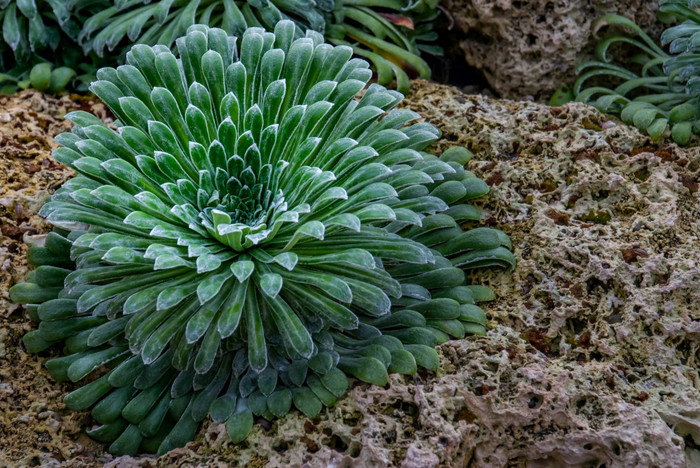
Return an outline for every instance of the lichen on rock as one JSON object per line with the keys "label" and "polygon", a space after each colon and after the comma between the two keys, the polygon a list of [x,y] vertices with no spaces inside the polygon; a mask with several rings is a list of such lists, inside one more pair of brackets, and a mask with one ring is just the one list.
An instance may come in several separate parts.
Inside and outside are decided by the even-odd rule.
{"label": "lichen on rock", "polygon": [[[21,348],[21,335],[32,327],[23,310],[7,302],[6,287],[21,280],[26,270],[21,236],[4,235],[0,241],[0,290],[0,406],[10,409],[0,419],[4,443],[0,451],[0,464],[143,466],[401,466],[405,467],[500,466],[559,467],[695,466],[700,452],[700,380],[698,376],[700,307],[700,202],[699,197],[700,149],[653,141],[636,130],[579,103],[558,108],[465,95],[454,88],[414,81],[415,92],[403,103],[443,130],[437,152],[458,143],[476,153],[468,168],[491,183],[491,193],[482,203],[487,223],[510,234],[519,263],[512,275],[484,271],[470,279],[495,288],[498,300],[485,306],[491,323],[487,336],[442,344],[439,372],[421,372],[412,377],[392,376],[386,388],[357,383],[346,398],[311,421],[295,412],[271,424],[261,420],[245,443],[231,444],[222,425],[207,422],[193,442],[162,457],[113,458],[79,432],[90,417],[66,410],[60,400],[70,387],[53,383],[41,364],[44,359],[29,355]],[[16,138],[46,139],[65,128],[57,119],[73,104],[28,93],[15,100],[0,99],[0,114],[22,115]],[[13,224],[46,229],[35,213],[34,195],[65,179],[42,166],[51,148],[25,152],[19,161],[43,167],[24,181],[27,202],[22,205],[26,218]],[[3,173],[16,169],[19,156],[7,157],[12,150],[4,139],[0,149]],[[22,199],[20,187],[0,195],[9,200]],[[47,119],[50,123],[41,133],[39,120]],[[12,216],[3,211],[3,227]]]}

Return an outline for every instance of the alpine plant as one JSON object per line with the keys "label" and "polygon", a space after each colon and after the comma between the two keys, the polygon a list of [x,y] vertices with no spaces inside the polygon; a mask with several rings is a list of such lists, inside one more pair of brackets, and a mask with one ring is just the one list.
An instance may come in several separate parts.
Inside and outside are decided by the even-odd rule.
{"label": "alpine plant", "polygon": [[352,57],[352,48],[325,44],[320,33],[308,31],[300,38],[293,22],[281,21],[271,33],[259,28],[248,29],[239,42],[222,30],[195,25],[177,42],[178,58],[166,46],[135,45],[128,54],[126,66],[101,69],[91,88],[117,116],[118,132],[86,112],[71,112],[72,132],[59,135],[53,157],[78,173],[58,190],[40,211],[55,227],[42,244],[29,246],[28,261],[37,267],[10,293],[40,325],[23,338],[28,350],[35,353],[56,345],[65,355],[45,362],[54,379],[80,385],[63,400],[76,411],[91,408],[97,426],[87,432],[114,453],[165,452],[188,442],[205,416],[224,424],[235,443],[247,437],[256,415],[269,420],[284,416],[293,407],[312,418],[343,395],[349,386],[348,376],[377,385],[387,384],[388,373],[414,374],[419,367],[435,370],[439,362],[434,346],[453,338],[485,333],[485,313],[474,303],[494,297],[487,287],[466,285],[464,270],[489,266],[512,267],[515,261],[504,233],[483,227],[463,231],[462,224],[478,222],[481,213],[469,201],[489,191],[485,183],[463,168],[471,153],[455,146],[438,157],[422,151],[438,138],[438,131],[410,110],[394,109],[403,96],[376,84],[365,87],[372,74],[366,61]]}

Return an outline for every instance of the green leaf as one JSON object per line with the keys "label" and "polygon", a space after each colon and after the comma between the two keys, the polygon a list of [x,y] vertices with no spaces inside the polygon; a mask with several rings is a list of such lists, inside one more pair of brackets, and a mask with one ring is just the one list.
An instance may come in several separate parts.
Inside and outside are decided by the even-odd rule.
{"label": "green leaf", "polygon": [[227,338],[235,331],[239,324],[245,302],[247,287],[247,282],[234,284],[232,291],[220,316],[217,325],[217,329],[222,339]]}
{"label": "green leaf", "polygon": [[232,275],[230,272],[225,271],[218,274],[210,275],[201,280],[197,288],[197,294],[200,304],[204,304],[217,295]]}
{"label": "green leaf", "polygon": [[122,434],[129,424],[126,420],[120,418],[112,422],[87,431],[88,435],[97,441],[105,443],[114,441]]}
{"label": "green leaf", "polygon": [[42,287],[34,283],[20,283],[10,288],[10,298],[13,302],[20,303],[39,303],[56,298],[62,287]]}
{"label": "green leaf", "polygon": [[320,352],[308,360],[308,366],[314,371],[320,374],[324,374],[328,372],[334,366],[333,357],[327,352]]}
{"label": "green leaf", "polygon": [[235,409],[237,398],[234,394],[226,394],[213,401],[209,409],[209,412],[214,422],[221,423],[229,419]]}
{"label": "green leaf", "polygon": [[231,264],[231,270],[237,278],[239,282],[243,283],[248,279],[255,269],[255,266],[253,262],[248,260],[239,260]]}
{"label": "green leaf", "polygon": [[262,321],[259,311],[257,297],[250,283],[246,294],[245,313],[245,317],[247,328],[249,362],[252,369],[258,372],[262,371],[267,365],[267,349]]}
{"label": "green leaf", "polygon": [[286,344],[297,353],[303,357],[310,357],[314,350],[314,346],[310,334],[296,314],[287,303],[279,296],[266,298],[267,303],[269,304],[273,319]]}
{"label": "green leaf", "polygon": [[17,6],[15,2],[11,2],[4,11],[3,26],[3,38],[13,51],[17,51],[21,41],[22,36],[21,35],[19,23],[16,10]]}
{"label": "green leaf", "polygon": [[292,402],[292,393],[289,389],[278,390],[270,395],[267,400],[267,406],[272,414],[278,417],[283,417],[289,412]]}
{"label": "green leaf", "polygon": [[74,410],[78,411],[86,409],[91,406],[101,398],[109,391],[113,388],[108,382],[109,374],[104,376],[69,393],[64,399],[66,406]]}
{"label": "green leaf", "polygon": [[226,430],[234,443],[238,443],[244,440],[248,435],[252,429],[253,423],[253,415],[252,413],[243,399],[239,399],[236,411],[234,413],[226,422]]}
{"label": "green leaf", "polygon": [[78,74],[73,69],[66,67],[60,67],[53,70],[50,77],[49,84],[49,91],[55,94],[64,91],[68,85]]}
{"label": "green leaf", "polygon": [[101,424],[107,424],[116,421],[119,417],[122,410],[130,400],[134,393],[134,388],[131,386],[125,386],[114,390],[100,401],[92,410],[92,416]]}
{"label": "green leaf", "polygon": [[291,381],[294,385],[299,386],[303,385],[304,381],[305,381],[308,369],[307,360],[293,360],[288,370],[288,374]]}
{"label": "green leaf", "polygon": [[293,392],[293,401],[296,408],[298,409],[308,417],[313,419],[319,415],[323,407],[322,403],[316,395],[308,388],[304,386],[304,388],[295,389]]}
{"label": "green leaf", "polygon": [[198,426],[197,422],[192,417],[190,407],[188,406],[179,419],[171,431],[162,442],[158,449],[158,455],[161,455],[175,448],[182,447],[193,438]]}
{"label": "green leaf", "polygon": [[427,369],[435,371],[439,365],[439,357],[437,352],[434,348],[420,344],[407,344],[403,347],[412,354],[417,364]]}
{"label": "green leaf", "polygon": [[671,130],[671,134],[674,141],[675,142],[681,145],[685,145],[689,142],[692,131],[692,124],[689,122],[682,122],[674,125]]}
{"label": "green leaf", "polygon": [[41,334],[38,330],[34,330],[29,332],[22,337],[22,341],[27,351],[31,353],[37,353],[42,351],[46,349],[51,346],[51,343],[43,338]]}
{"label": "green leaf", "polygon": [[319,378],[324,386],[335,396],[339,398],[343,396],[347,390],[349,385],[345,374],[337,368],[333,368]]}
{"label": "green leaf", "polygon": [[138,425],[139,430],[143,435],[145,437],[152,437],[156,435],[162,426],[167,414],[171,402],[171,398],[168,392],[166,392],[146,416]]}
{"label": "green leaf", "polygon": [[288,270],[288,271],[292,271],[296,265],[298,261],[298,255],[293,252],[284,252],[273,257],[273,259],[277,264],[282,266]]}
{"label": "green leaf", "polygon": [[377,385],[384,386],[388,381],[388,375],[386,367],[381,362],[374,358],[369,357],[361,358],[341,357],[338,367],[344,371],[353,375],[363,381]]}
{"label": "green leaf", "polygon": [[261,276],[259,281],[259,285],[262,292],[269,297],[274,299],[279,293],[283,286],[283,278],[278,274],[270,273],[266,273]]}

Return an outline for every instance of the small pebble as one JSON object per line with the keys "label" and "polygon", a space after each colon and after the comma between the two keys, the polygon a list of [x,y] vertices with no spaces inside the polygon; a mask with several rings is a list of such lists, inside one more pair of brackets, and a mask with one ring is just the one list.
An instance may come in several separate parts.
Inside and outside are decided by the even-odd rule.
{"label": "small pebble", "polygon": [[604,122],[603,122],[601,126],[602,129],[608,129],[616,127],[618,125],[614,122],[609,120]]}

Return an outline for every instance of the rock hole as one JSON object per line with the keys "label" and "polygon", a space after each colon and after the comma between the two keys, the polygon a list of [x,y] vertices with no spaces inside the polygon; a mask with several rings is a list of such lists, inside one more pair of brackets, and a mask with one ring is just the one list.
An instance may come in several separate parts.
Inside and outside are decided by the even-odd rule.
{"label": "rock hole", "polygon": [[597,278],[591,278],[586,281],[586,290],[588,294],[591,294],[594,290],[599,288],[603,290],[604,292],[607,288],[607,284]]}
{"label": "rock hole", "polygon": [[335,434],[333,434],[326,442],[325,440],[323,444],[334,450],[341,453],[345,453],[348,449],[348,445],[342,438]]}
{"label": "rock hole", "polygon": [[281,442],[272,448],[276,451],[276,452],[281,453],[285,452],[289,447],[289,443],[287,441],[283,441]]}
{"label": "rock hole", "polygon": [[581,397],[581,398],[576,399],[573,403],[577,411],[581,411],[585,406],[587,402],[585,397]]}
{"label": "rock hole", "polygon": [[593,199],[598,201],[603,200],[609,197],[610,194],[608,190],[597,190],[593,195]]}
{"label": "rock hole", "polygon": [[358,458],[362,450],[362,445],[356,442],[352,442],[349,447],[348,455],[352,457],[353,458]]}
{"label": "rock hole", "polygon": [[533,394],[529,397],[528,403],[528,407],[531,409],[535,409],[539,408],[542,404],[543,402],[543,398],[541,395]]}
{"label": "rock hole", "polygon": [[347,426],[352,427],[356,427],[362,419],[362,414],[358,412],[353,412],[352,414],[344,417],[343,419],[343,423]]}
{"label": "rock hole", "polygon": [[621,455],[622,451],[621,447],[619,443],[614,443],[612,449],[613,453],[618,456]]}

